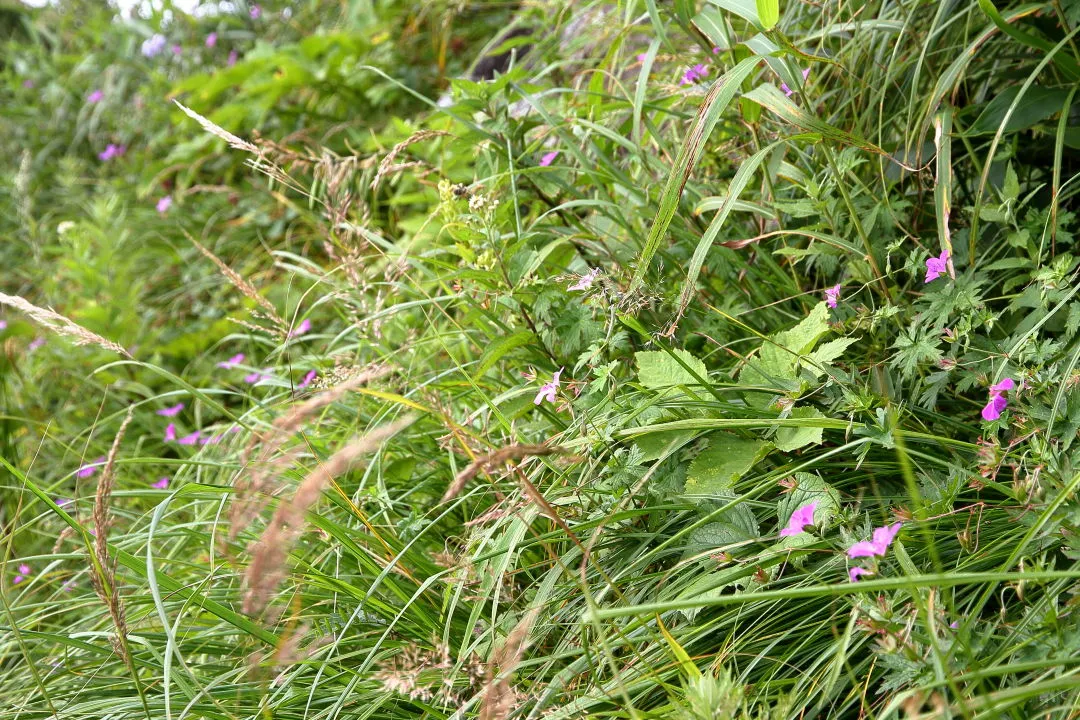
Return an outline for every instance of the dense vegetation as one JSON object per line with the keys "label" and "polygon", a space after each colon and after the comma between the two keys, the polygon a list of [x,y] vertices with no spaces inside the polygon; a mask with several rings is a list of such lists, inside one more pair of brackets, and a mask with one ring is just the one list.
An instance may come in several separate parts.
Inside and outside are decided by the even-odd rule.
{"label": "dense vegetation", "polygon": [[1080,160],[1080,2],[705,0],[470,2],[463,0],[314,0],[213,3],[190,15],[159,1],[151,14],[123,18],[97,0],[63,0],[39,10],[0,0],[0,542],[0,717],[21,719],[326,718],[1080,718],[1080,296],[1077,201]]}

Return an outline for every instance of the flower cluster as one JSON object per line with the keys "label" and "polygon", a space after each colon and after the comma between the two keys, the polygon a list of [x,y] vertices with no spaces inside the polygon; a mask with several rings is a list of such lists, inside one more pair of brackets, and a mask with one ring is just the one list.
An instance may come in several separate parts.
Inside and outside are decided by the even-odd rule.
{"label": "flower cluster", "polygon": [[[871,540],[857,542],[846,551],[850,559],[880,557],[885,555],[887,550],[902,527],[902,523],[897,522],[892,524],[876,528],[873,532]],[[854,567],[849,570],[849,579],[854,583],[860,575],[873,574],[870,570],[858,567]]]}

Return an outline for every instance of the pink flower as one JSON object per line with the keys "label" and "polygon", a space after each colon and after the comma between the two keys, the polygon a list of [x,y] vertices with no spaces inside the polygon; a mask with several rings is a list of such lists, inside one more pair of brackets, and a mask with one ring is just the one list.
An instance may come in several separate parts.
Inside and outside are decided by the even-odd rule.
{"label": "pink flower", "polygon": [[38,349],[46,343],[46,339],[40,336],[31,341],[28,345],[28,350],[33,351]]}
{"label": "pink flower", "polygon": [[57,497],[54,501],[57,506],[62,508],[72,503],[73,499],[61,497]]}
{"label": "pink flower", "polygon": [[817,504],[817,500],[797,508],[792,514],[787,525],[780,533],[781,536],[793,536],[801,533],[806,526],[813,525],[813,519]]}
{"label": "pink flower", "polygon": [[937,258],[929,258],[925,261],[927,272],[924,284],[932,281],[941,275],[947,273],[947,265],[950,257],[947,250],[943,250]]}
{"label": "pink flower", "polygon": [[78,478],[86,478],[92,476],[106,459],[105,456],[101,456],[89,463],[79,468],[76,474]]}
{"label": "pink flower", "polygon": [[244,353],[239,353],[225,361],[217,363],[217,367],[225,369],[230,369],[234,368],[244,361],[245,357]]}
{"label": "pink flower", "polygon": [[173,202],[171,196],[166,195],[158,200],[155,207],[158,213],[164,215],[170,209]]}
{"label": "pink flower", "polygon": [[[781,89],[785,95],[789,97],[793,95],[794,91],[786,85],[786,83],[781,82]],[[808,77],[811,69],[807,68],[802,71],[802,76],[804,83]]]}
{"label": "pink flower", "polygon": [[553,161],[555,160],[559,153],[558,151],[554,151],[546,153],[542,156],[539,162],[539,165],[545,167],[550,166]]}
{"label": "pink flower", "polygon": [[307,387],[316,379],[317,375],[317,371],[311,369],[304,377],[301,382],[297,384],[296,389],[303,389]]}
{"label": "pink flower", "polygon": [[645,53],[639,53],[636,57],[636,61],[643,63],[648,55]]}
{"label": "pink flower", "polygon": [[22,83],[22,87],[26,89],[33,89],[35,85],[33,79],[25,79]]}
{"label": "pink flower", "polygon": [[685,72],[681,81],[681,85],[691,85],[705,77],[708,73],[708,67],[702,64],[696,64]]}
{"label": "pink flower", "polygon": [[189,446],[196,445],[200,439],[201,433],[200,431],[196,431],[192,433],[181,438],[177,442],[181,445],[185,445]]}
{"label": "pink flower", "polygon": [[841,286],[838,284],[825,290],[825,299],[826,303],[829,308],[836,308],[840,293]]}
{"label": "pink flower", "polygon": [[167,417],[173,417],[179,414],[184,409],[185,405],[184,403],[177,403],[176,405],[161,409],[156,412],[157,415]]}
{"label": "pink flower", "polygon": [[181,55],[183,51],[182,46],[178,44],[171,45],[171,52],[176,56]]}
{"label": "pink flower", "polygon": [[29,575],[31,571],[31,567],[27,564],[23,563],[18,565],[17,569],[19,574],[25,575]]}
{"label": "pink flower", "polygon": [[7,321],[4,320],[0,320],[0,330],[2,330],[6,329],[8,325]]}
{"label": "pink flower", "polygon": [[298,326],[288,333],[287,337],[291,338],[306,334],[311,329],[312,325],[310,320],[305,318],[305,319],[301,321]]}
{"label": "pink flower", "polygon": [[262,9],[257,3],[251,6],[249,11],[250,17],[255,20],[259,19],[262,14]]}
{"label": "pink flower", "polygon": [[205,40],[205,44],[207,48],[212,48],[216,46],[217,42],[217,32],[212,32],[207,35]]}
{"label": "pink flower", "polygon": [[227,60],[227,66],[231,67],[235,65],[238,59],[238,54],[235,49],[230,51]]}
{"label": "pink flower", "polygon": [[162,477],[157,481],[151,484],[151,487],[155,489],[160,489],[165,490],[168,486],[170,481],[170,477]]}
{"label": "pink flower", "polygon": [[24,578],[22,575],[15,575],[15,576],[12,581],[12,584],[19,584],[23,582]]}
{"label": "pink flower", "polygon": [[989,421],[997,420],[1008,404],[1008,400],[1005,398],[1004,393],[1011,390],[1015,387],[1014,381],[1010,378],[1006,378],[996,384],[992,385],[989,389],[989,400],[982,410],[982,416],[984,420]]}
{"label": "pink flower", "polygon": [[534,400],[534,405],[540,405],[545,399],[549,402],[554,403],[556,398],[556,394],[560,385],[560,375],[563,367],[554,373],[551,381],[543,385]]}
{"label": "pink flower", "polygon": [[95,104],[102,100],[104,96],[102,91],[99,89],[94,89],[86,98],[86,102],[89,104]]}
{"label": "pink flower", "polygon": [[871,541],[861,541],[856,543],[848,549],[847,553],[850,558],[884,556],[896,535],[902,527],[902,523],[898,522],[891,525],[875,528]]}
{"label": "pink flower", "polygon": [[859,577],[865,575],[872,575],[874,574],[870,571],[860,567],[851,567],[848,572],[850,582],[856,582]]}
{"label": "pink flower", "polygon": [[585,291],[589,289],[600,273],[600,268],[592,268],[588,273],[580,276],[577,282],[568,286],[568,291]]}
{"label": "pink flower", "polygon": [[164,442],[171,442],[175,441],[177,437],[175,424],[169,423],[165,430],[164,438]]}
{"label": "pink flower", "polygon": [[721,48],[717,46],[712,48],[712,53],[715,54],[719,54],[721,50]]}
{"label": "pink flower", "polygon": [[250,384],[254,384],[259,382],[264,379],[266,379],[270,376],[259,371],[255,371],[245,376],[243,379],[244,382]]}
{"label": "pink flower", "polygon": [[98,154],[99,160],[104,161],[108,161],[115,157],[121,157],[126,151],[126,146],[122,145],[116,145],[109,143],[105,150]]}

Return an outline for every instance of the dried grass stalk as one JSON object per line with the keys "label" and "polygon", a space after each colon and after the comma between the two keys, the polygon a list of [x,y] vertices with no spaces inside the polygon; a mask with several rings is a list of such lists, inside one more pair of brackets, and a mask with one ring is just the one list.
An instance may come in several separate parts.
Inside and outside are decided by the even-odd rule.
{"label": "dried grass stalk", "polygon": [[384,177],[391,172],[401,169],[395,168],[394,162],[398,155],[411,145],[435,137],[447,136],[451,134],[444,131],[421,130],[394,146],[382,161],[375,176],[370,185],[371,190],[376,190]]}
{"label": "dried grass stalk", "polygon": [[266,312],[269,319],[278,326],[279,333],[283,333],[287,323],[279,316],[271,303],[259,293],[257,289],[213,253],[188,234],[188,239],[209,259],[216,265],[221,273],[243,294],[254,301]]}
{"label": "dried grass stalk", "polygon": [[541,608],[536,607],[526,614],[510,633],[502,646],[494,655],[488,667],[487,678],[483,691],[483,701],[478,720],[505,720],[513,709],[516,698],[509,679],[526,651],[529,634]]}
{"label": "dried grass stalk", "polygon": [[58,334],[72,338],[76,345],[96,345],[120,354],[128,358],[132,358],[129,352],[118,344],[102,337],[86,329],[52,310],[36,306],[20,296],[12,296],[0,293],[0,304],[10,305],[24,312],[34,321]]}
{"label": "dried grass stalk", "polygon": [[246,573],[247,590],[243,602],[244,613],[257,614],[262,611],[286,574],[286,560],[289,550],[306,526],[305,516],[334,478],[346,472],[356,460],[378,448],[383,442],[413,421],[409,416],[353,440],[304,478],[292,499],[280,505],[260,539],[251,546],[253,557]]}
{"label": "dried grass stalk", "polygon": [[197,122],[208,132],[226,141],[230,147],[258,155],[260,149],[255,145],[225,130],[208,119],[174,100],[174,104],[186,114]]}
{"label": "dried grass stalk", "polygon": [[116,578],[116,561],[110,561],[107,544],[110,500],[115,478],[115,463],[124,434],[133,417],[133,413],[130,408],[115,437],[105,464],[98,481],[92,518],[95,531],[93,550],[95,570],[91,575],[93,588],[108,609],[115,628],[118,634],[116,646],[126,661],[130,662],[126,640],[128,632],[124,606],[120,598]]}
{"label": "dried grass stalk", "polygon": [[482,471],[488,471],[510,461],[529,456],[544,456],[565,453],[564,449],[557,446],[516,444],[488,454],[475,460],[463,470],[459,472],[442,497],[441,502],[446,502],[457,496],[469,481]]}

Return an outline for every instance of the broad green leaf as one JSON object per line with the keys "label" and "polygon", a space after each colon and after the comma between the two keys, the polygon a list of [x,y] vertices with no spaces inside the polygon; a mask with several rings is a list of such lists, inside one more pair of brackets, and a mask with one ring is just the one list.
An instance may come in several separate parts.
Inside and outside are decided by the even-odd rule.
{"label": "broad green leaf", "polygon": [[1067,89],[1031,86],[1024,94],[1020,102],[1009,116],[1008,111],[1022,88],[1018,86],[1012,86],[1001,91],[987,104],[980,115],[968,129],[965,135],[977,135],[995,133],[1004,122],[1004,132],[1009,133],[1026,129],[1061,111],[1065,99],[1069,94]]}
{"label": "broad green leaf", "polygon": [[[639,382],[645,387],[651,389],[660,389],[680,385],[699,385],[700,381],[666,351],[647,351],[635,353],[635,361],[637,365]],[[707,378],[707,371],[703,362],[684,350],[676,349],[674,353],[701,378]]]}
{"label": "broad green leaf", "polygon": [[778,24],[780,15],[779,4],[779,0],[756,0],[756,7],[757,13],[760,23],[764,30],[770,30]]}
{"label": "broad green leaf", "polygon": [[744,19],[751,23],[756,27],[762,29],[762,22],[759,16],[757,0],[709,0],[714,4]]}
{"label": "broad green leaf", "polygon": [[[790,452],[811,444],[821,444],[823,436],[823,427],[782,427],[777,430],[774,442],[777,449],[786,452]],[[823,414],[815,408],[809,407],[799,407],[791,409],[791,418],[807,419],[812,418],[825,418]]]}
{"label": "broad green leaf", "polygon": [[729,491],[733,484],[767,454],[771,447],[770,443],[755,439],[745,439],[732,434],[720,432],[709,435],[708,446],[692,461],[688,470],[684,493],[691,495],[697,494],[722,495]]}
{"label": "broad green leaf", "polygon": [[793,328],[779,333],[773,337],[776,343],[800,355],[808,354],[823,335],[829,332],[828,317],[829,312],[827,306],[824,302],[819,302],[812,310],[809,315]]}
{"label": "broad green leaf", "polygon": [[805,368],[815,377],[819,377],[824,374],[823,368],[831,365],[833,361],[840,357],[848,347],[858,341],[860,337],[846,337],[828,341],[808,354],[811,361],[804,364]]}
{"label": "broad green leaf", "polygon": [[670,448],[673,452],[693,439],[699,433],[689,430],[672,430],[648,434],[636,438],[635,443],[641,453],[640,462],[651,462],[665,456]]}
{"label": "broad green leaf", "polygon": [[485,349],[474,375],[474,379],[479,379],[499,361],[504,356],[513,349],[526,345],[535,340],[535,336],[531,331],[523,330],[498,340]]}

